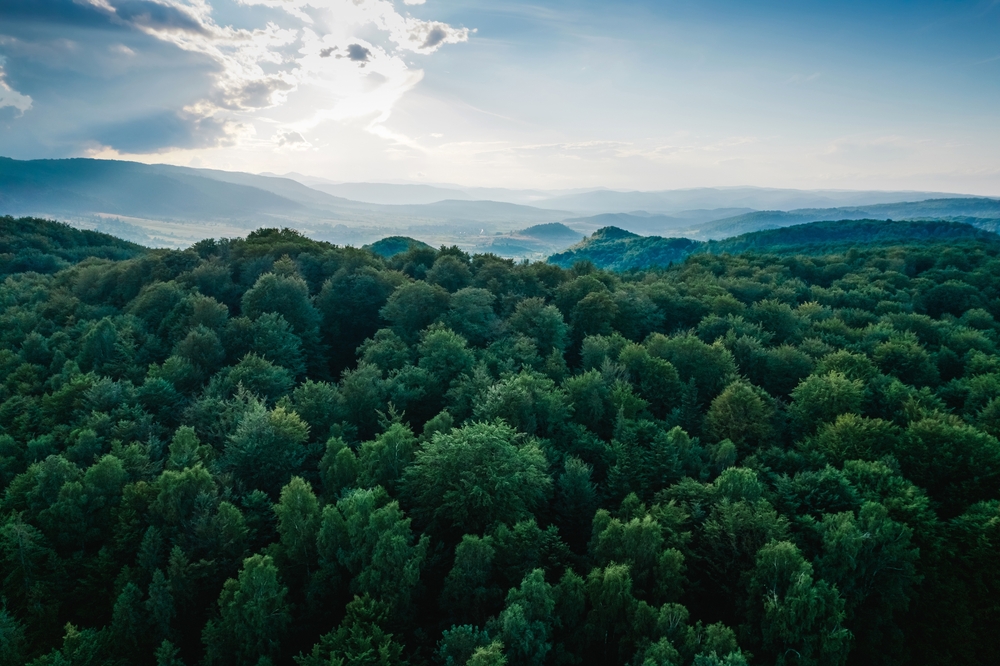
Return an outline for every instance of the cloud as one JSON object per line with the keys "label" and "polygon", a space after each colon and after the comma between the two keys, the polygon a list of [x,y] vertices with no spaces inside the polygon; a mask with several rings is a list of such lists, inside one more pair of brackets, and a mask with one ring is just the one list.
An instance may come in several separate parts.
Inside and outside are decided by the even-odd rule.
{"label": "cloud", "polygon": [[22,114],[32,108],[33,101],[31,97],[22,94],[12,88],[6,81],[2,58],[0,58],[0,108],[8,107],[12,107],[16,109]]}
{"label": "cloud", "polygon": [[92,138],[101,144],[123,154],[144,154],[162,152],[173,149],[209,148],[230,145],[235,141],[236,128],[231,123],[212,116],[205,116],[192,112],[183,111],[157,113],[123,122],[117,122],[91,128],[87,133],[88,138]]}
{"label": "cloud", "polygon": [[367,62],[371,56],[371,51],[367,48],[359,44],[350,44],[347,48],[347,57],[351,60],[357,62]]}
{"label": "cloud", "polygon": [[[24,111],[33,108],[60,122],[35,128],[39,136],[54,135],[55,125],[71,122],[64,105],[73,106],[77,128],[57,128],[88,146],[96,142],[122,152],[155,153],[170,149],[227,145],[244,135],[231,128],[270,122],[300,135],[320,122],[365,119],[366,124],[385,122],[397,101],[422,79],[422,72],[406,59],[407,53],[432,54],[445,45],[467,41],[470,30],[413,17],[387,0],[234,0],[222,15],[207,0],[0,0],[0,56],[11,59],[10,77],[0,68],[0,105]],[[262,13],[255,6],[273,9]],[[297,104],[287,104],[297,94]]]}

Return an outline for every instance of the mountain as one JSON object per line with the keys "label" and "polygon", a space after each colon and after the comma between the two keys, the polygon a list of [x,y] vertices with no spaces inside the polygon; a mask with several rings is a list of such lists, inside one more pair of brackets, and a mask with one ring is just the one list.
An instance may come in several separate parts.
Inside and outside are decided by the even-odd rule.
{"label": "mountain", "polygon": [[525,223],[537,223],[561,220],[572,213],[565,211],[544,209],[523,205],[492,201],[475,201],[446,200],[428,204],[388,206],[371,206],[370,210],[410,219],[435,219],[450,222]]}
{"label": "mountain", "polygon": [[19,161],[0,157],[0,212],[9,214],[26,213],[71,214],[102,213],[139,217],[217,217],[252,216],[261,213],[298,211],[305,207],[302,203],[260,188],[191,174],[180,169],[117,161],[81,159]]}
{"label": "mountain", "polygon": [[432,203],[385,205],[353,201],[311,188],[293,179],[215,170],[108,160],[78,159],[21,161],[0,157],[0,214],[54,216],[99,228],[109,216],[138,230],[130,235],[138,239],[146,231],[161,244],[182,246],[210,236],[241,235],[253,227],[294,227],[315,236],[340,242],[403,233],[414,227],[431,226],[444,233],[440,241],[453,243],[456,237],[473,232],[505,230],[514,226],[553,222],[572,216],[571,212],[484,200],[443,200]]}
{"label": "mountain", "polygon": [[697,253],[726,254],[753,252],[781,254],[814,254],[846,251],[851,248],[934,242],[1000,242],[1000,235],[961,222],[945,221],[910,221],[846,220],[833,222],[815,222],[744,234],[719,241],[699,241],[682,238],[645,237],[613,227],[602,229],[565,251],[551,256],[548,262],[566,268],[579,261],[589,261],[599,268],[622,271],[669,265]]}
{"label": "mountain", "polygon": [[954,198],[964,196],[944,193],[819,190],[803,190],[745,187],[725,187],[721,188],[697,188],[643,192],[624,192],[604,190],[563,195],[533,202],[534,206],[558,208],[577,211],[588,215],[640,210],[655,213],[673,215],[681,211],[693,209],[742,208],[757,210],[786,210],[797,208],[860,206],[935,198]]}
{"label": "mountain", "polygon": [[708,238],[724,238],[743,233],[816,221],[860,219],[952,219],[964,218],[1000,220],[1000,199],[977,197],[934,199],[862,206],[821,209],[798,209],[787,211],[757,211],[717,220],[698,229],[699,235]]}
{"label": "mountain", "polygon": [[671,231],[681,231],[694,230],[707,223],[752,212],[750,208],[723,208],[721,209],[699,209],[680,211],[672,215],[655,214],[644,211],[635,211],[628,213],[604,213],[592,216],[572,218],[563,220],[563,224],[570,224],[577,228],[590,231],[612,226],[639,234],[656,235]]}
{"label": "mountain", "polygon": [[311,188],[337,197],[341,197],[358,202],[383,205],[398,205],[427,204],[447,200],[472,200],[476,197],[460,189],[456,189],[416,184],[352,183],[333,183],[319,179],[310,179],[299,176],[296,180],[303,182]]}

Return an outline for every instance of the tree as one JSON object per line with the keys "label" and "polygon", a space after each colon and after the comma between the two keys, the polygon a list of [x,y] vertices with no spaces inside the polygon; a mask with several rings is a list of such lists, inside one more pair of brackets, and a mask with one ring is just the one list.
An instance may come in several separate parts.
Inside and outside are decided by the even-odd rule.
{"label": "tree", "polygon": [[287,590],[278,580],[278,571],[270,556],[254,555],[245,560],[237,578],[227,580],[218,599],[219,616],[206,624],[203,634],[203,641],[206,647],[205,660],[207,664],[232,664],[254,666],[262,656],[273,659],[278,656],[281,643],[291,622],[291,617],[286,600]]}
{"label": "tree", "polygon": [[481,537],[466,534],[455,548],[454,563],[445,580],[440,600],[442,609],[451,617],[460,622],[470,622],[476,625],[482,625],[487,618],[500,610],[499,605],[502,598],[502,590],[492,583],[493,561],[496,553],[490,537]]}
{"label": "tree", "polygon": [[591,481],[592,468],[576,456],[568,456],[564,464],[564,470],[557,480],[555,508],[561,530],[568,544],[576,550],[581,550],[588,538],[594,514],[598,505],[597,486]]}
{"label": "tree", "polygon": [[735,362],[729,351],[719,343],[706,344],[693,335],[686,334],[670,338],[654,333],[647,341],[645,345],[650,355],[670,362],[676,369],[681,381],[686,382],[693,380],[697,389],[700,400],[706,402],[715,398],[732,380],[736,372]]}
{"label": "tree", "polygon": [[547,356],[554,348],[562,351],[565,347],[568,329],[562,315],[557,308],[551,305],[546,305],[544,299],[535,297],[521,300],[508,320],[508,324],[512,330],[525,336],[534,341],[539,352],[543,356]]}
{"label": "tree", "polygon": [[491,387],[476,408],[474,414],[476,418],[484,420],[501,419],[522,433],[552,437],[556,434],[570,415],[572,407],[568,403],[567,394],[561,389],[557,388],[552,380],[537,372],[523,371],[518,374],[505,377]]}
{"label": "tree", "polygon": [[440,286],[450,292],[455,292],[469,285],[472,279],[472,275],[466,262],[451,254],[441,254],[436,260],[426,275],[426,281]]}
{"label": "tree", "polygon": [[395,501],[390,501],[383,488],[370,490],[355,490],[346,494],[333,506],[324,506],[317,542],[321,566],[340,566],[352,577],[350,587],[352,593],[366,595],[385,603],[394,613],[403,614],[408,610],[412,595],[418,583],[428,544],[426,535],[415,543],[408,519]]}
{"label": "tree", "polygon": [[433,529],[447,534],[478,533],[497,522],[512,522],[531,514],[550,495],[552,482],[546,471],[547,463],[538,445],[532,442],[518,443],[520,437],[508,425],[497,423],[474,423],[446,434],[438,433],[421,449],[417,451],[414,462],[405,470],[403,480],[404,495],[408,500],[417,519]]}
{"label": "tree", "polygon": [[246,412],[241,417],[218,462],[219,468],[233,474],[236,480],[247,490],[259,489],[276,498],[280,490],[300,468],[307,454],[308,427],[297,414],[282,407],[269,410],[259,401],[251,401]]}
{"label": "tree", "polygon": [[274,273],[266,273],[258,278],[254,286],[243,295],[241,305],[242,313],[253,320],[266,313],[275,313],[281,315],[291,326],[295,333],[304,338],[317,338],[320,315],[310,301],[308,285],[299,275],[281,275]]}
{"label": "tree", "polygon": [[498,333],[499,320],[494,310],[494,303],[496,299],[488,290],[474,287],[466,287],[452,294],[448,311],[442,316],[442,320],[447,327],[462,336],[471,344],[477,346],[483,345]]}
{"label": "tree", "polygon": [[905,610],[919,580],[915,566],[919,557],[918,549],[911,543],[912,529],[889,518],[886,508],[874,502],[866,502],[856,516],[851,512],[825,514],[820,526],[823,542],[823,553],[816,563],[817,573],[825,580],[836,586],[844,598],[846,623],[855,637],[856,651],[869,655],[901,654],[903,646],[899,644],[900,630],[893,621],[894,614]]}
{"label": "tree", "polygon": [[758,633],[756,637],[764,656],[779,665],[842,664],[846,662],[852,634],[841,625],[845,617],[843,600],[835,587],[821,579],[814,580],[812,564],[806,561],[796,546],[788,541],[777,541],[765,545],[756,556],[756,564],[748,581],[748,629],[754,627]]}
{"label": "tree", "polygon": [[861,381],[849,379],[841,373],[833,371],[825,375],[811,375],[800,383],[792,392],[792,404],[788,412],[801,430],[806,432],[813,431],[822,423],[834,421],[840,414],[860,412],[863,396],[864,387]]}
{"label": "tree", "polygon": [[607,566],[613,563],[628,565],[631,578],[637,589],[636,596],[656,605],[675,600],[680,594],[683,579],[684,559],[680,551],[667,547],[664,527],[649,514],[624,520],[612,517],[606,510],[600,509],[595,516],[593,523],[593,534],[589,547],[590,554],[598,566]]}
{"label": "tree", "polygon": [[392,293],[385,305],[380,311],[381,316],[392,324],[395,332],[405,340],[414,340],[420,332],[448,310],[450,299],[448,292],[440,286],[432,285],[422,281],[416,281],[401,286]]}
{"label": "tree", "polygon": [[505,652],[512,664],[523,664],[537,666],[544,664],[546,656],[551,650],[552,617],[555,606],[555,599],[551,586],[545,582],[543,570],[535,569],[524,578],[519,588],[511,589],[507,596],[505,609],[500,615],[497,622],[505,648]]}
{"label": "tree", "polygon": [[320,512],[319,503],[309,484],[300,477],[293,477],[286,486],[282,489],[278,503],[273,507],[277,518],[277,528],[280,539],[282,556],[295,566],[303,568],[307,573],[314,564],[316,557],[316,541],[320,523]]}
{"label": "tree", "polygon": [[465,666],[476,651],[490,645],[490,638],[488,632],[478,629],[472,625],[462,625],[453,627],[444,631],[436,652],[437,661],[445,666]]}
{"label": "tree", "polygon": [[772,432],[771,421],[774,411],[770,404],[760,395],[760,391],[743,382],[738,381],[731,384],[713,400],[705,417],[704,432],[717,441],[728,439],[745,453],[764,444]]}
{"label": "tree", "polygon": [[253,354],[247,354],[239,363],[228,370],[224,370],[216,377],[224,393],[228,395],[236,394],[241,388],[261,398],[269,403],[273,404],[290,390],[294,383],[293,375],[286,369]]}
{"label": "tree", "polygon": [[377,436],[375,440],[362,443],[358,456],[358,483],[364,487],[382,486],[393,495],[404,470],[412,461],[417,441],[409,427],[401,423],[392,423],[385,432]]}

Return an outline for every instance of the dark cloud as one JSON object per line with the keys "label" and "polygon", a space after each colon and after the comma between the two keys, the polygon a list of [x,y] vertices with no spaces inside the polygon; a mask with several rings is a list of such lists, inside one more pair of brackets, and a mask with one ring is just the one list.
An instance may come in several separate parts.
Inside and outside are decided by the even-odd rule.
{"label": "dark cloud", "polygon": [[59,25],[69,25],[86,28],[98,28],[126,30],[137,27],[159,30],[175,30],[207,35],[205,27],[193,16],[177,7],[147,0],[108,0],[108,4],[113,8],[114,13],[87,3],[70,0],[0,0],[0,33],[5,32],[5,22],[43,23],[48,26]]}
{"label": "dark cloud", "polygon": [[433,48],[442,42],[448,35],[447,31],[442,26],[436,26],[430,30],[421,48]]}
{"label": "dark cloud", "polygon": [[124,153],[145,154],[162,152],[171,149],[184,149],[214,147],[229,144],[231,140],[226,123],[211,117],[202,117],[181,112],[165,111],[122,122],[117,122],[96,127],[87,135],[101,144]]}
{"label": "dark cloud", "polygon": [[327,58],[331,56],[334,51],[338,50],[338,47],[329,47],[321,50],[319,55],[323,58]]}
{"label": "dark cloud", "polygon": [[351,60],[357,62],[368,62],[372,52],[367,48],[359,44],[350,44],[347,48],[348,53],[347,57]]}
{"label": "dark cloud", "polygon": [[114,28],[110,14],[91,5],[78,3],[71,0],[1,0],[0,5],[0,32],[5,32],[9,22],[43,22],[48,25],[70,25],[94,28]]}
{"label": "dark cloud", "polygon": [[122,20],[134,25],[160,30],[173,30],[189,32],[200,34],[208,34],[207,30],[191,15],[175,7],[145,0],[110,0],[110,4],[115,8],[116,15]]}

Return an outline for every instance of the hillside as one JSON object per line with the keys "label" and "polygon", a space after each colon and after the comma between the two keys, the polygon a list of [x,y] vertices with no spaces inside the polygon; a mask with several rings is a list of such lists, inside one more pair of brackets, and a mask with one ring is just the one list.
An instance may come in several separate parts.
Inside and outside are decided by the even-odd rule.
{"label": "hillside", "polygon": [[936,199],[851,207],[794,209],[789,211],[757,211],[721,219],[698,228],[699,236],[711,239],[718,239],[755,231],[817,221],[876,219],[936,219],[969,217],[995,220],[1000,219],[1000,199],[976,197]]}
{"label": "hillside", "polygon": [[368,250],[381,257],[388,258],[407,251],[414,248],[429,250],[434,250],[434,248],[426,243],[412,238],[400,236],[387,237],[368,245],[363,246],[364,249]]}
{"label": "hillside", "polygon": [[29,272],[52,273],[90,257],[115,260],[129,259],[147,251],[144,247],[104,233],[76,229],[63,223],[35,218],[16,218],[6,216],[0,218],[0,277],[13,273]]}
{"label": "hillside", "polygon": [[548,262],[567,269],[578,261],[589,261],[597,267],[608,270],[617,271],[653,266],[665,266],[683,259],[701,246],[702,242],[681,238],[664,238],[653,236],[642,236],[614,227],[606,227],[565,251],[550,256]]}
{"label": "hillside", "polygon": [[996,233],[976,228],[966,223],[942,221],[847,220],[834,222],[815,222],[746,234],[720,241],[711,241],[705,244],[704,251],[715,254],[728,253],[735,254],[752,251],[782,254],[822,254],[840,251],[856,246],[879,246],[920,243],[938,241],[949,242],[980,241],[993,242],[1000,241],[1000,237]]}
{"label": "hillside", "polygon": [[993,243],[1000,241],[998,234],[962,222],[942,221],[845,220],[836,222],[815,222],[744,234],[720,241],[698,241],[681,238],[644,237],[612,227],[600,230],[564,252],[552,255],[548,262],[567,268],[577,261],[589,261],[599,268],[619,271],[669,265],[697,253],[738,254],[751,251],[778,254],[821,254],[842,251],[850,248],[922,243],[939,241],[954,242],[980,241]]}
{"label": "hillside", "polygon": [[0,211],[10,214],[44,212],[54,214],[103,213],[135,217],[192,218],[196,217],[225,218],[300,211],[305,207],[302,203],[257,187],[193,175],[184,170],[117,161],[80,159],[18,161],[0,157]]}
{"label": "hillside", "polygon": [[511,224],[526,225],[553,222],[572,216],[572,212],[485,200],[443,200],[422,204],[384,205],[353,201],[314,189],[290,178],[166,165],[152,165],[123,161],[87,159],[36,160],[22,161],[0,157],[0,214],[55,216],[80,220],[96,216],[120,217],[171,244],[196,241],[216,233],[239,235],[258,226],[293,226],[313,235],[341,242],[350,242],[359,236],[367,238],[387,229],[403,235],[413,227],[451,225],[456,230],[444,232],[452,242],[463,233],[509,229]]}

